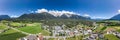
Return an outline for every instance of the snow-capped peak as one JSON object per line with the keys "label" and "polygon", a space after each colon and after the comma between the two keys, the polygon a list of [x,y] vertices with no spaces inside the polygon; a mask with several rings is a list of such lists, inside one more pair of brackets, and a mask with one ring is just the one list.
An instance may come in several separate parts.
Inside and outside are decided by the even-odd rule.
{"label": "snow-capped peak", "polygon": [[73,12],[62,10],[63,11],[53,10],[42,9],[38,9],[38,10],[34,12],[39,13],[46,12],[56,17],[59,17],[63,15],[63,14],[67,16],[68,17],[72,16],[73,15],[79,15],[81,14],[77,14]]}

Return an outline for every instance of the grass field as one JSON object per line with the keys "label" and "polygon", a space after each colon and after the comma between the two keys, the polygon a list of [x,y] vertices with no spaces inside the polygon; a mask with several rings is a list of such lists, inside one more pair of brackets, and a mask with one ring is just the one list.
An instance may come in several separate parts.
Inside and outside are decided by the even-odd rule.
{"label": "grass field", "polygon": [[104,27],[102,25],[101,27],[97,27],[94,31],[95,32],[100,32]]}
{"label": "grass field", "polygon": [[[45,30],[42,30],[41,27],[40,23],[33,23],[31,24],[27,24],[27,26],[25,27],[18,28],[19,30],[29,33],[34,34],[41,33],[46,36],[50,35],[49,34],[49,32]],[[25,37],[26,35],[16,31],[17,30],[15,30],[9,29],[11,30],[7,30],[6,32],[0,34],[0,40],[17,40],[22,37]],[[0,24],[0,30],[7,28],[7,26],[3,24]],[[13,23],[14,26],[19,26],[21,24],[19,23]]]}
{"label": "grass field", "polygon": [[6,32],[0,34],[0,40],[17,40],[19,38],[27,36],[26,35],[18,32],[14,30],[11,29]]}
{"label": "grass field", "polygon": [[40,26],[40,24],[35,23],[33,24],[29,24],[25,27],[18,28],[19,30],[30,33],[35,34],[41,32],[42,30]]}
{"label": "grass field", "polygon": [[116,31],[120,32],[120,26],[116,26],[118,27],[115,27]]}
{"label": "grass field", "polygon": [[120,26],[108,26],[108,28],[112,28],[116,30],[118,32],[120,32]]}
{"label": "grass field", "polygon": [[22,23],[12,22],[11,21],[10,25],[16,27],[18,27],[22,25]]}
{"label": "grass field", "polygon": [[111,40],[118,40],[120,39],[115,36],[116,35],[110,34],[106,34],[105,37],[106,39]]}
{"label": "grass field", "polygon": [[19,30],[29,33],[34,34],[36,34],[42,31],[40,28],[41,27],[35,26],[36,27],[30,26],[25,27],[19,28]]}
{"label": "grass field", "polygon": [[0,30],[4,30],[3,29],[7,28],[7,26],[5,24],[1,23],[0,24]]}
{"label": "grass field", "polygon": [[20,30],[28,33],[35,34],[42,33],[44,35],[48,35],[50,34],[46,31],[41,29],[41,27],[40,23],[35,23],[31,24],[27,24],[27,26],[25,27],[17,28]]}

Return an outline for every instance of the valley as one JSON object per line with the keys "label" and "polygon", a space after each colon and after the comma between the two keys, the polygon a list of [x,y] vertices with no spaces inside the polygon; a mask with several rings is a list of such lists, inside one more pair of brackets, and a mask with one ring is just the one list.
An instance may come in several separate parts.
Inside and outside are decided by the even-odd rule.
{"label": "valley", "polygon": [[[38,37],[39,39],[39,35],[42,39],[47,40],[74,40],[72,39],[77,40],[119,40],[120,29],[119,28],[120,26],[116,24],[119,24],[120,21],[112,21],[112,22],[110,21],[106,21],[92,22],[91,20],[91,24],[87,25],[86,25],[89,21],[88,22],[87,21],[84,21],[84,23],[85,24],[82,23],[83,21],[81,22],[73,21],[69,21],[67,20],[69,23],[72,22],[72,24],[68,24],[66,23],[66,24],[63,22],[62,21],[60,25],[59,23],[58,25],[57,22],[60,23],[61,19],[60,21],[48,21],[47,24],[43,22],[44,23],[40,22],[20,22],[8,21],[4,20],[0,22],[1,26],[0,27],[0,40],[8,40],[8,39],[13,40],[25,40],[27,37],[32,36],[33,39],[34,37],[35,39],[35,35],[37,39]],[[109,24],[109,22],[113,23],[111,24]],[[111,35],[112,39],[108,37],[110,37]],[[77,24],[76,25],[75,23],[79,23]],[[27,39],[31,39],[32,38],[29,38]],[[113,26],[111,25],[114,24]],[[87,23],[85,23],[85,22],[87,22]],[[53,24],[54,22],[55,24]],[[74,24],[74,26],[73,24],[74,22]],[[68,26],[70,25],[72,26]],[[6,37],[7,39],[5,39]]]}

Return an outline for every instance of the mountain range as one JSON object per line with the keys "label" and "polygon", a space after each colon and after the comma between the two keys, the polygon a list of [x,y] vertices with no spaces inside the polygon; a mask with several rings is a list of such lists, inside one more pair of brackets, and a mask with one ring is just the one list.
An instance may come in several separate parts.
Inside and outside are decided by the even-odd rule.
{"label": "mountain range", "polygon": [[[48,12],[44,12],[40,13],[34,13],[24,14],[17,18],[17,19],[21,19],[24,20],[22,19],[27,20],[25,19],[30,20],[28,19],[33,20],[40,20],[49,19],[47,20],[52,19],[78,19],[87,20],[91,20],[91,18],[89,17],[81,16],[77,14],[65,13],[60,13],[62,14],[58,13],[56,13],[50,12],[52,13]],[[120,20],[120,14],[116,15],[110,18],[112,20]],[[0,15],[0,20],[4,19],[8,19],[11,18],[7,15]],[[102,20],[103,20],[103,19],[102,18]]]}
{"label": "mountain range", "polygon": [[[44,12],[40,13],[35,13],[25,14],[21,15],[18,19],[31,19],[35,20],[40,19],[38,20],[51,19],[83,19],[88,20],[92,18],[88,17],[84,17],[76,14],[64,13],[58,16],[52,14],[47,12]],[[57,12],[56,14],[58,14]]]}
{"label": "mountain range", "polygon": [[0,15],[0,20],[4,19],[8,19],[11,18],[7,15]]}
{"label": "mountain range", "polygon": [[120,20],[120,14],[118,14],[116,15],[109,19],[116,20]]}

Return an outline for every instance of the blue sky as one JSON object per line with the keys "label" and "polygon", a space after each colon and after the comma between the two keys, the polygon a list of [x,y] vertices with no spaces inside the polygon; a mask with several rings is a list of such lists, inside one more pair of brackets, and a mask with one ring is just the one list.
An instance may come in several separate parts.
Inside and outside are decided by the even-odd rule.
{"label": "blue sky", "polygon": [[88,15],[92,18],[106,18],[107,19],[117,14],[118,13],[120,12],[118,11],[120,8],[120,0],[0,0],[0,15],[5,15],[6,14],[12,16],[19,16],[25,13],[29,13],[31,11],[35,11],[35,10],[44,8],[48,10],[61,10],[72,11],[80,14],[81,15]]}

